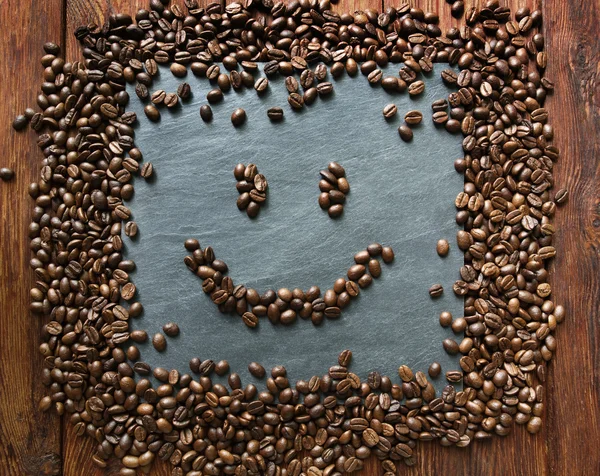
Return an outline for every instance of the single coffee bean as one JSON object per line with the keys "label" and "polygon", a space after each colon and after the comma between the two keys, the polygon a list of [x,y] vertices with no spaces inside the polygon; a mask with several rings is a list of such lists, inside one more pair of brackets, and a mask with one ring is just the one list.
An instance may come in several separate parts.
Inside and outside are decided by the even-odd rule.
{"label": "single coffee bean", "polygon": [[279,107],[273,107],[269,109],[268,108],[267,114],[270,120],[273,121],[279,121],[283,120],[284,116],[284,114],[283,110]]}
{"label": "single coffee bean", "polygon": [[447,327],[451,325],[452,323],[453,318],[451,313],[446,311],[442,311],[444,312],[440,313],[439,320],[441,326],[443,327]]}
{"label": "single coffee bean", "polygon": [[29,121],[29,119],[24,115],[17,115],[12,124],[12,127],[17,131],[23,130],[27,125]]}
{"label": "single coffee bean", "polygon": [[177,95],[183,100],[184,100],[188,99],[191,95],[191,87],[188,83],[184,82],[179,85],[177,91]]}
{"label": "single coffee bean", "polygon": [[209,103],[213,104],[219,102],[223,99],[223,93],[219,87],[208,92],[206,97]]}
{"label": "single coffee bean", "polygon": [[424,82],[419,80],[412,83],[408,86],[408,89],[409,95],[414,96],[419,95],[423,93],[425,89],[425,84]]}
{"label": "single coffee bean", "polygon": [[303,98],[300,94],[296,93],[291,93],[288,97],[288,102],[293,109],[298,110],[303,108],[304,102]]}
{"label": "single coffee bean", "polygon": [[396,115],[398,110],[396,105],[394,104],[389,104],[384,107],[383,111],[383,115],[386,119],[390,119]]}
{"label": "single coffee bean", "polygon": [[420,124],[422,120],[422,116],[423,117],[421,112],[416,110],[414,110],[407,113],[406,112],[405,119],[406,123],[411,126]]}
{"label": "single coffee bean", "polygon": [[150,162],[145,162],[140,171],[140,176],[145,179],[150,178],[153,174],[153,164]]}
{"label": "single coffee bean", "polygon": [[335,204],[337,205],[333,205],[328,209],[328,213],[330,217],[331,218],[336,218],[340,217],[343,213],[343,208],[344,208],[342,204]]}
{"label": "single coffee bean", "polygon": [[4,181],[9,181],[13,179],[14,177],[14,171],[11,169],[6,167],[2,167],[1,169],[0,167],[0,179]]}
{"label": "single coffee bean", "polygon": [[328,165],[328,170],[337,178],[341,178],[345,176],[345,169],[339,163],[335,162],[330,162]]}
{"label": "single coffee bean", "polygon": [[247,326],[251,328],[255,328],[258,324],[259,320],[257,316],[251,312],[245,312],[242,316],[243,321]]}
{"label": "single coffee bean", "polygon": [[213,117],[213,113],[211,107],[208,105],[202,105],[200,109],[200,115],[203,121],[205,122],[209,122],[211,121]]}
{"label": "single coffee bean", "polygon": [[222,376],[226,375],[230,371],[230,367],[229,363],[225,360],[220,360],[222,361],[217,362],[214,367],[214,370],[217,375]]}
{"label": "single coffee bean", "polygon": [[291,76],[289,76],[285,78],[285,86],[289,93],[297,93],[299,89],[299,85],[298,82],[295,77]]}
{"label": "single coffee bean", "polygon": [[381,255],[384,262],[384,263],[388,264],[392,262],[393,261],[395,256],[393,251],[391,247],[383,247],[381,251]]}
{"label": "single coffee bean", "polygon": [[240,163],[235,166],[234,171],[234,176],[236,180],[241,181],[245,179],[244,173],[246,168],[245,164]]}
{"label": "single coffee bean", "polygon": [[340,366],[347,367],[349,366],[352,358],[352,352],[349,350],[344,350],[339,354],[338,358],[338,362]]}
{"label": "single coffee bean", "polygon": [[231,116],[231,120],[233,125],[237,127],[243,124],[246,120],[246,113],[244,109],[238,108],[239,109],[235,109]]}
{"label": "single coffee bean", "polygon": [[170,337],[174,337],[178,335],[180,331],[179,332],[179,328],[177,324],[173,322],[170,322],[164,325],[163,326],[163,331],[166,335]]}
{"label": "single coffee bean", "polygon": [[146,115],[150,121],[155,122],[159,121],[161,116],[160,112],[154,105],[150,105],[150,104],[145,106],[144,111]]}
{"label": "single coffee bean", "polygon": [[152,103],[156,105],[160,105],[163,104],[166,96],[166,91],[162,90],[157,90],[152,93],[150,97]]}
{"label": "single coffee bean", "polygon": [[265,377],[266,372],[263,366],[256,362],[251,362],[248,366],[248,370],[253,377],[261,379]]}
{"label": "single coffee bean", "polygon": [[260,206],[257,202],[253,201],[250,201],[247,206],[246,209],[247,214],[249,218],[253,218],[257,217],[260,210]]}
{"label": "single coffee bean", "polygon": [[320,207],[324,210],[329,209],[330,205],[331,207],[331,202],[329,197],[329,193],[325,192],[322,192],[319,196],[318,202]]}
{"label": "single coffee bean", "polygon": [[441,239],[437,241],[436,250],[439,256],[444,257],[448,255],[449,251],[449,244],[447,240],[445,239]]}
{"label": "single coffee bean", "polygon": [[429,366],[428,373],[431,378],[435,378],[439,376],[440,375],[442,370],[441,366],[438,362],[434,362]]}
{"label": "single coffee bean", "polygon": [[165,96],[164,101],[164,105],[168,108],[170,109],[176,107],[179,103],[179,98],[177,94],[173,93],[167,93]]}
{"label": "single coffee bean", "polygon": [[263,77],[264,78],[260,78],[255,82],[254,87],[254,89],[260,94],[264,93],[267,89],[269,84],[268,79]]}
{"label": "single coffee bean", "polygon": [[413,137],[413,131],[408,125],[404,124],[398,128],[398,132],[402,140],[406,142],[412,141]]}
{"label": "single coffee bean", "polygon": [[453,355],[457,354],[459,350],[459,346],[457,342],[455,340],[448,338],[443,341],[443,347],[448,354]]}
{"label": "single coffee bean", "polygon": [[383,248],[381,244],[377,243],[372,243],[367,246],[367,251],[370,256],[375,257],[381,255],[382,251]]}
{"label": "single coffee bean", "polygon": [[264,175],[260,174],[257,174],[254,178],[254,185],[257,191],[261,192],[265,192],[268,188],[268,184],[267,180]]}
{"label": "single coffee bean", "polygon": [[555,196],[555,201],[557,205],[562,205],[567,202],[568,196],[568,191],[565,189],[559,189]]}
{"label": "single coffee bean", "polygon": [[133,238],[137,235],[138,229],[136,222],[130,221],[126,223],[125,228],[125,234],[129,237]]}
{"label": "single coffee bean", "polygon": [[166,344],[167,346],[166,340],[163,334],[159,333],[157,333],[153,336],[152,341],[152,343],[154,347],[158,352],[163,352],[166,348]]}
{"label": "single coffee bean", "polygon": [[436,298],[440,297],[443,293],[443,286],[440,284],[433,284],[429,289],[429,293],[432,298]]}

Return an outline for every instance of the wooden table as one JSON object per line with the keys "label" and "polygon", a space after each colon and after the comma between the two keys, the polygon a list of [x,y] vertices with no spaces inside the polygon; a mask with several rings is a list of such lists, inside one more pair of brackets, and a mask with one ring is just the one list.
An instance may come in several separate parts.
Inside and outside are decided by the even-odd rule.
{"label": "wooden table", "polygon": [[[561,0],[507,0],[512,9],[524,6],[542,8],[547,49],[550,53],[548,76],[556,82],[556,93],[546,104],[556,131],[556,142],[562,153],[556,168],[556,183],[570,191],[569,203],[559,210],[555,222],[557,255],[552,276],[556,302],[566,305],[567,318],[557,331],[558,349],[549,369],[544,427],[536,437],[518,427],[509,437],[473,444],[467,449],[443,448],[437,444],[419,444],[416,467],[401,467],[401,474],[536,475],[600,475],[600,435],[599,404],[600,371],[600,185],[600,48],[598,3]],[[73,35],[76,27],[93,21],[101,25],[108,14],[115,12],[135,13],[138,8],[147,7],[147,0],[0,0],[0,152],[0,165],[15,169],[15,180],[0,186],[0,474],[9,476],[49,474],[80,475],[118,474],[118,461],[104,472],[94,471],[91,459],[96,443],[90,439],[76,438],[66,418],[39,412],[36,407],[45,390],[40,381],[42,362],[37,350],[41,340],[41,318],[28,314],[29,293],[34,277],[28,266],[29,255],[27,230],[33,205],[27,194],[27,185],[38,178],[42,156],[32,131],[16,134],[10,126],[15,115],[34,103],[43,75],[39,60],[44,42],[50,40],[61,44],[69,61],[80,60],[80,49]],[[442,30],[456,23],[445,0],[413,0],[409,3],[440,14]],[[397,4],[387,0],[341,0],[334,8],[341,12],[370,7],[376,9]],[[363,475],[381,474],[377,463],[367,465]],[[152,474],[170,475],[167,465],[159,465]],[[474,2],[466,0],[467,8]]]}

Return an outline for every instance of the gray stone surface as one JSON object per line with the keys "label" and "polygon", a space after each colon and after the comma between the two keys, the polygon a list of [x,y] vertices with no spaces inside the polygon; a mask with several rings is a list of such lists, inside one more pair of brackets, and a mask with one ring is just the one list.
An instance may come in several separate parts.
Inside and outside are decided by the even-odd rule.
{"label": "gray stone surface", "polygon": [[[439,77],[440,66],[435,73],[426,79],[426,92],[418,99],[387,93],[378,87],[371,87],[364,76],[334,80],[335,93],[298,113],[291,110],[282,78],[271,82],[268,93],[259,98],[254,90],[227,93],[223,102],[213,107],[215,120],[205,125],[198,115],[211,84],[190,74],[186,79],[192,87],[193,98],[174,111],[162,108],[162,119],[157,125],[146,120],[142,104],[132,90],[129,109],[137,112],[140,122],[135,141],[156,170],[154,180],[135,179],[136,193],[130,205],[141,232],[136,240],[126,239],[126,255],[138,264],[133,277],[146,313],[133,325],[146,329],[151,336],[170,320],[177,322],[182,330],[180,337],[168,339],[167,351],[159,355],[149,343],[141,346],[143,359],[153,365],[188,372],[189,358],[227,359],[244,382],[254,381],[247,372],[248,362],[258,361],[268,369],[277,364],[286,365],[291,381],[325,373],[343,348],[355,353],[351,369],[361,377],[376,369],[398,381],[397,368],[403,364],[425,372],[434,359],[442,364],[443,371],[458,369],[458,359],[445,354],[440,343],[453,332],[438,325],[438,316],[443,309],[462,316],[462,300],[455,297],[451,288],[464,258],[455,245],[454,197],[462,188],[462,177],[454,171],[453,160],[461,155],[460,138],[432,126],[430,103],[449,94]],[[302,319],[290,327],[274,326],[264,317],[255,331],[246,327],[237,315],[221,315],[201,289],[201,280],[185,268],[183,241],[191,236],[199,239],[203,247],[210,245],[228,265],[234,284],[243,283],[262,292],[268,288],[321,286],[322,293],[353,264],[353,255],[374,241],[393,246],[397,257],[392,265],[383,265],[382,277],[350,304],[340,319],[316,327]],[[237,162],[255,163],[269,181],[268,203],[254,221],[238,210],[233,168]],[[319,171],[333,160],[345,166],[351,189],[342,219],[332,220],[317,206]],[[415,127],[413,143],[403,143],[396,132],[406,112],[416,108],[424,113],[423,125]],[[164,68],[153,88],[174,91],[183,80],[174,77]],[[241,128],[232,127],[230,113],[239,106],[246,110],[249,121]],[[267,120],[266,109],[279,105],[285,110],[285,121],[276,125]],[[451,252],[444,260],[436,254],[435,244],[443,236],[451,242]],[[398,106],[399,115],[388,123],[382,116],[382,108],[392,101]],[[444,284],[444,297],[431,300],[427,288],[436,283]],[[434,382],[439,391],[446,384],[443,374]],[[398,66],[389,66],[386,74],[397,74]]]}

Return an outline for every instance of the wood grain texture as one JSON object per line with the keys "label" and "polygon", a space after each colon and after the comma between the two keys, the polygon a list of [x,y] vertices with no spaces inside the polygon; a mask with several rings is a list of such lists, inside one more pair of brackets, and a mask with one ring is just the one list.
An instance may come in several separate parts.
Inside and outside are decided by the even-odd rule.
{"label": "wood grain texture", "polygon": [[25,475],[60,474],[60,423],[59,418],[37,411],[38,403],[46,391],[40,381],[43,364],[38,348],[40,344],[42,321],[29,313],[29,290],[33,284],[33,274],[28,265],[30,259],[28,229],[33,203],[29,198],[27,190],[29,183],[35,180],[39,173],[42,156],[36,144],[37,135],[29,130],[17,134],[11,127],[12,120],[28,106],[34,104],[41,82],[42,68],[38,60],[43,53],[42,46],[45,41],[61,42],[62,26],[62,0],[9,0],[0,3],[0,29],[2,37],[0,60],[0,89],[4,98],[0,103],[0,166],[13,168],[16,177],[10,182],[0,182],[0,327],[0,361],[2,365],[0,372],[0,474]]}
{"label": "wood grain texture", "polygon": [[[557,330],[558,351],[549,368],[544,426],[538,436],[531,436],[522,428],[517,428],[509,437],[473,444],[468,449],[442,448],[436,443],[419,444],[414,468],[400,467],[400,474],[419,475],[455,474],[476,475],[600,475],[600,459],[597,453],[597,443],[600,439],[599,403],[600,375],[599,325],[600,321],[600,145],[596,140],[600,133],[600,97],[598,88],[600,44],[597,33],[599,17],[598,4],[561,1],[510,0],[502,3],[514,10],[524,5],[543,9],[546,42],[550,57],[548,75],[556,84],[556,95],[547,101],[551,121],[556,127],[555,143],[562,152],[555,176],[557,187],[569,189],[571,199],[557,213],[556,257],[553,278],[556,302],[564,304],[568,312],[566,322]],[[13,116],[34,102],[42,75],[38,62],[43,41],[66,39],[65,49],[67,60],[80,59],[80,49],[72,34],[78,26],[92,22],[101,25],[111,12],[135,13],[138,8],[147,8],[147,0],[7,0],[0,6],[0,28],[7,40],[0,45],[0,75],[6,99],[0,106],[2,126],[0,137],[3,154],[0,165],[14,168],[17,176],[11,183],[0,183],[0,242],[2,246],[0,266],[0,298],[2,330],[0,334],[0,397],[0,474],[51,474],[61,450],[61,425],[58,417],[39,414],[35,409],[44,389],[36,383],[42,366],[37,350],[41,326],[38,319],[27,315],[28,290],[34,280],[27,266],[28,254],[27,225],[31,207],[26,188],[38,173],[41,156],[32,133],[15,134],[9,129]],[[62,435],[62,456],[65,476],[118,474],[118,463],[104,470],[93,471],[92,457],[97,443],[89,438],[76,438],[70,424],[64,424]],[[459,25],[445,0],[409,0],[410,5],[439,13],[441,29]],[[342,0],[333,7],[339,12],[399,5],[402,1],[374,0]],[[362,475],[382,475],[377,461],[369,461]],[[165,464],[153,468],[152,475],[167,476],[171,472]],[[467,7],[484,3],[478,0],[465,2]],[[28,32],[20,37],[7,31]],[[64,3],[66,21],[62,25]],[[13,74],[18,66],[23,74]]]}

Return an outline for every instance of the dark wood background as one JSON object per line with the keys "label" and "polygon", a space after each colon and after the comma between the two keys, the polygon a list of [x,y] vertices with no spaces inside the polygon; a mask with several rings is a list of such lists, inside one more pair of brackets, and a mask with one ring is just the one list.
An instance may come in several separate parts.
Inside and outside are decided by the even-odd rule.
{"label": "dark wood background", "polygon": [[[600,319],[600,54],[599,3],[562,0],[506,0],[505,4],[513,9],[525,5],[542,9],[549,61],[548,76],[556,82],[556,93],[547,103],[556,132],[556,143],[562,152],[555,176],[558,185],[570,191],[569,203],[557,212],[556,257],[552,279],[556,302],[566,305],[567,318],[557,331],[558,349],[549,369],[544,426],[538,435],[532,436],[519,427],[509,437],[473,444],[467,449],[443,448],[436,444],[419,444],[416,467],[400,469],[401,474],[530,475],[600,475],[600,421],[599,417]],[[41,321],[27,312],[33,275],[28,266],[29,257],[27,229],[33,204],[27,194],[27,185],[38,178],[41,158],[33,132],[15,133],[10,126],[15,115],[34,103],[42,77],[41,57],[43,43],[50,40],[61,44],[69,61],[79,59],[79,46],[72,35],[77,26],[91,22],[102,24],[107,14],[120,11],[134,14],[138,8],[147,7],[148,0],[0,0],[0,165],[14,168],[17,177],[10,183],[0,182],[0,475],[37,475],[44,474],[85,475],[118,474],[117,461],[104,471],[93,471],[92,457],[96,442],[75,437],[72,427],[57,416],[39,412],[36,405],[45,392],[39,378],[43,362],[39,352]],[[410,4],[439,13],[443,30],[456,23],[445,0],[411,0]],[[401,3],[387,0],[342,0],[333,8],[347,12],[369,7],[377,9]],[[374,461],[362,473],[369,475],[382,474]],[[151,474],[170,475],[166,465],[159,465]],[[474,2],[466,0],[467,9]]]}

